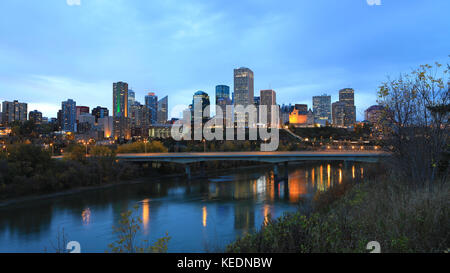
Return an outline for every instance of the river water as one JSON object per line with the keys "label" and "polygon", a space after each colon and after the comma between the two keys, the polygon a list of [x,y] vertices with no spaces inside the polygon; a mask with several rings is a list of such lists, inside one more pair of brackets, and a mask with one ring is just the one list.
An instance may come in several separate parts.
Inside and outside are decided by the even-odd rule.
{"label": "river water", "polygon": [[307,164],[289,166],[289,182],[274,183],[273,169],[269,166],[263,166],[210,173],[207,178],[194,179],[189,184],[185,178],[142,179],[142,183],[125,184],[103,189],[90,190],[75,194],[40,200],[29,201],[0,208],[0,252],[55,252],[58,244],[58,236],[65,234],[68,240],[80,242],[82,252],[104,252],[108,250],[108,245],[114,241],[113,227],[121,218],[120,214],[138,205],[136,213],[143,221],[138,236],[138,240],[146,239],[152,242],[168,233],[171,238],[169,245],[169,252],[222,252],[228,244],[243,234],[257,230],[271,217],[279,217],[284,213],[298,210],[300,206],[306,206],[315,194],[347,179],[361,178],[365,175],[363,165],[351,165],[345,170],[341,164],[333,163],[312,163]]}

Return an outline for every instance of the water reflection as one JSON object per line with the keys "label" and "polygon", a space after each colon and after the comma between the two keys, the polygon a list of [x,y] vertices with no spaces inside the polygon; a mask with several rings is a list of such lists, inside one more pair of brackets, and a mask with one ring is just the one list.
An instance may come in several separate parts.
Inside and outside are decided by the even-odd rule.
{"label": "water reflection", "polygon": [[[204,252],[204,244],[216,244],[222,247],[244,233],[253,231],[269,221],[271,217],[280,217],[284,212],[298,210],[298,204],[312,200],[316,192],[326,190],[349,179],[364,178],[364,166],[356,164],[348,165],[341,163],[320,163],[289,166],[287,180],[275,182],[273,172],[270,167],[239,170],[232,172],[218,172],[207,179],[195,180],[188,183],[182,178],[175,178],[153,181],[147,183],[122,185],[105,189],[94,190],[68,196],[24,203],[10,207],[0,208],[0,252],[41,252],[56,236],[58,229],[64,228],[70,239],[79,241],[87,252],[104,252],[113,239],[112,228],[121,218],[121,213],[132,209],[138,203],[141,207],[138,215],[142,220],[142,232],[141,237],[153,242],[168,232],[172,239],[168,250],[174,252]],[[95,211],[95,221],[92,219]],[[80,224],[80,211],[82,220]]]}
{"label": "water reflection", "polygon": [[82,215],[82,221],[83,225],[89,225],[90,223],[91,216],[91,212],[90,208],[85,208],[87,209],[83,210]]}

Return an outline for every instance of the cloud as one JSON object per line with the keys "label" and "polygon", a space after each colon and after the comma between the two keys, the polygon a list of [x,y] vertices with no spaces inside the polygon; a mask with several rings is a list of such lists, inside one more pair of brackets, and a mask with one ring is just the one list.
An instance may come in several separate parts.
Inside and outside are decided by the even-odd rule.
{"label": "cloud", "polygon": [[81,0],[66,0],[67,5],[72,6],[80,6],[81,4]]}

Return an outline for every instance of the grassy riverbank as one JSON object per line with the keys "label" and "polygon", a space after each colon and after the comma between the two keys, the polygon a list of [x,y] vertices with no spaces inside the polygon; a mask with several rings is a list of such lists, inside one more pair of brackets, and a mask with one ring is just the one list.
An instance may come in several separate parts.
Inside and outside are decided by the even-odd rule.
{"label": "grassy riverbank", "polygon": [[227,252],[244,253],[314,253],[369,252],[366,248],[367,243],[371,241],[378,241],[381,245],[381,251],[385,253],[394,252],[438,252],[442,253],[450,247],[450,208],[449,203],[450,189],[448,181],[425,188],[413,188],[403,181],[398,180],[392,177],[380,177],[363,183],[353,184],[342,184],[317,197],[314,203],[314,209],[312,213],[304,214],[300,212],[288,214],[263,226],[259,232],[247,235],[227,247]]}

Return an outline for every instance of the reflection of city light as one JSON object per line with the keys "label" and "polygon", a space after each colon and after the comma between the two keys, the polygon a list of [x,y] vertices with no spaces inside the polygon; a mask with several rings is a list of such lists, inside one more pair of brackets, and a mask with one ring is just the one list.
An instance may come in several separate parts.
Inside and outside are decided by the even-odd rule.
{"label": "reflection of city light", "polygon": [[339,169],[339,184],[342,183],[343,178],[342,175],[342,169]]}
{"label": "reflection of city light", "polygon": [[264,204],[264,225],[267,225],[269,223],[270,219],[270,206],[266,204],[265,206]]}
{"label": "reflection of city light", "polygon": [[312,181],[314,187],[315,184],[315,170],[313,167],[312,171],[311,176],[312,174]]}
{"label": "reflection of city light", "polygon": [[322,187],[324,182],[323,177],[323,167],[321,164],[320,169],[320,181],[319,182]]}
{"label": "reflection of city light", "polygon": [[293,203],[297,203],[300,199],[300,196],[304,195],[308,192],[307,191],[306,187],[307,181],[303,180],[302,172],[300,170],[296,170],[296,171],[292,173],[288,183],[289,187],[289,201]]}
{"label": "reflection of city light", "polygon": [[202,210],[202,221],[203,227],[206,227],[207,225],[207,208],[205,205]]}
{"label": "reflection of city light", "polygon": [[88,225],[90,224],[91,212],[89,208],[85,208],[87,209],[83,210],[82,215],[82,220],[84,225]]}
{"label": "reflection of city light", "polygon": [[327,171],[328,183],[328,187],[330,187],[331,181],[331,166],[329,163],[327,166]]}
{"label": "reflection of city light", "polygon": [[150,219],[150,214],[149,209],[150,205],[150,201],[149,199],[145,199],[143,202],[142,216],[143,222],[143,227],[145,232],[148,232],[148,226]]}
{"label": "reflection of city light", "polygon": [[355,171],[355,167],[353,164],[352,169],[352,176],[354,180],[356,178]]}
{"label": "reflection of city light", "polygon": [[361,173],[361,178],[364,178],[364,169],[362,168],[360,169]]}

